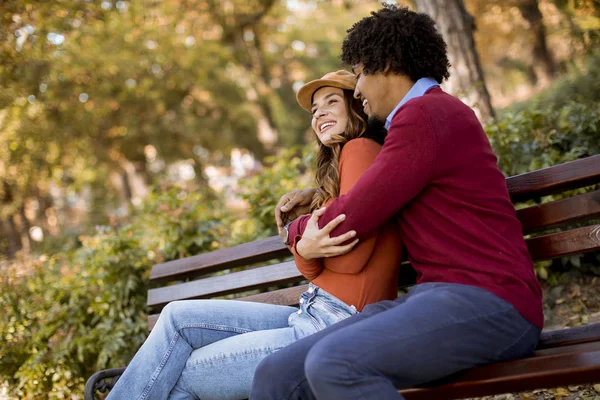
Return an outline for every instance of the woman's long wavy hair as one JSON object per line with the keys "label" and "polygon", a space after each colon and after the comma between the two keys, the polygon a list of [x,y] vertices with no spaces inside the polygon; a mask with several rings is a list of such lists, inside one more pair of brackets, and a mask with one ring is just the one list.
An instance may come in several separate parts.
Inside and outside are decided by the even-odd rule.
{"label": "woman's long wavy hair", "polygon": [[361,102],[353,97],[353,91],[349,90],[343,90],[344,97],[344,101],[348,115],[348,122],[344,133],[332,136],[330,142],[326,145],[319,141],[319,147],[317,157],[317,162],[316,179],[317,191],[313,198],[311,205],[311,211],[317,209],[330,200],[339,196],[340,191],[339,158],[344,144],[353,139],[361,137],[367,137],[372,139],[382,145],[385,138],[386,130],[379,128],[370,128],[367,124],[367,117],[363,110]]}

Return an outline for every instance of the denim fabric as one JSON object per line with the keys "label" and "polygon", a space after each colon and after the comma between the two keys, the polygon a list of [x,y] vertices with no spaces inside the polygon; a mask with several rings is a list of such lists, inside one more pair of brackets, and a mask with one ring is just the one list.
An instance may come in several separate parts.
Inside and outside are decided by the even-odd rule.
{"label": "denim fabric", "polygon": [[320,400],[341,399],[382,400],[403,398],[396,390],[432,381],[474,366],[527,356],[533,351],[539,339],[540,329],[523,318],[512,305],[489,292],[472,286],[442,283],[425,283],[414,287],[405,295],[394,301],[385,301],[366,306],[361,313],[295,343],[263,360],[256,371],[250,400]]}
{"label": "denim fabric", "polygon": [[313,284],[300,296],[300,308],[227,300],[197,300],[173,302],[165,307],[156,325],[111,392],[108,399],[183,399],[197,398],[203,400],[218,399],[248,399],[255,369],[261,360],[279,349],[342,320],[356,313],[356,308],[347,305]]}

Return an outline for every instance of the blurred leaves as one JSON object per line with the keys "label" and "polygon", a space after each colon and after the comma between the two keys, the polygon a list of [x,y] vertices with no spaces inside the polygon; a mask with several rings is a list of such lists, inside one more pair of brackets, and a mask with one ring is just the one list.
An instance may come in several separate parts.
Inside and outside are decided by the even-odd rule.
{"label": "blurred leaves", "polygon": [[111,366],[125,366],[147,335],[146,304],[150,266],[156,263],[213,250],[227,243],[220,201],[212,194],[189,193],[176,186],[150,194],[135,217],[133,223],[116,228],[98,226],[96,234],[80,238],[80,247],[50,256],[44,254],[36,261],[25,264],[16,262],[4,268],[0,288],[0,306],[4,311],[4,317],[0,324],[0,334],[4,339],[0,345],[0,376],[9,382],[11,394],[19,398],[70,398],[76,393],[81,393],[85,381],[94,371]]}
{"label": "blurred leaves", "polygon": [[250,240],[272,236],[277,234],[277,229],[274,220],[274,209],[281,196],[293,190],[302,189],[314,186],[314,173],[316,149],[306,146],[302,148],[294,147],[283,150],[276,156],[270,157],[265,160],[268,166],[265,170],[242,183],[242,198],[247,201],[249,207],[248,212],[251,221],[257,222],[258,235]]}

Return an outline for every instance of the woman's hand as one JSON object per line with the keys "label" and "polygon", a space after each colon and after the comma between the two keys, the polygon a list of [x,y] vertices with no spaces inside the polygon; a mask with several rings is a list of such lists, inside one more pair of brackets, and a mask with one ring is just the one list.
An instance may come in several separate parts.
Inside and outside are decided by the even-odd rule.
{"label": "woman's hand", "polygon": [[295,219],[302,215],[307,215],[310,211],[310,207],[313,197],[317,189],[311,188],[309,189],[297,190],[286,194],[281,197],[275,208],[275,217],[279,233],[281,236],[282,229],[285,224],[286,223]]}
{"label": "woman's hand", "polygon": [[346,245],[340,245],[356,236],[356,231],[350,231],[344,234],[334,238],[330,238],[329,234],[336,227],[345,220],[345,215],[340,215],[326,225],[323,229],[319,229],[317,222],[320,216],[325,212],[325,208],[320,208],[312,213],[312,215],[308,222],[302,238],[296,245],[296,253],[300,256],[306,259],[310,259],[343,255],[351,250],[357,244],[358,238]]}

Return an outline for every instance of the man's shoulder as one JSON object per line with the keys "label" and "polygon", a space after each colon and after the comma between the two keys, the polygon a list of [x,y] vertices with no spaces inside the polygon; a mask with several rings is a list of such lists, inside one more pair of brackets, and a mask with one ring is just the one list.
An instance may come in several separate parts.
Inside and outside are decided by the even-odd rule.
{"label": "man's shoulder", "polygon": [[458,117],[472,116],[476,118],[473,110],[459,99],[445,92],[440,87],[434,87],[423,95],[408,101],[396,115],[392,121],[392,125],[396,119],[407,121],[424,122],[425,118],[430,121],[442,121],[450,119],[454,120]]}

